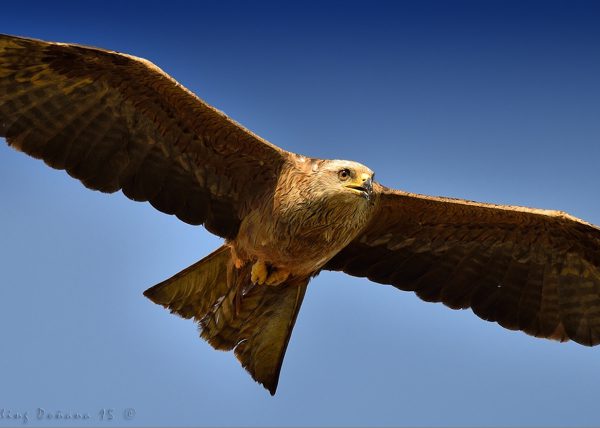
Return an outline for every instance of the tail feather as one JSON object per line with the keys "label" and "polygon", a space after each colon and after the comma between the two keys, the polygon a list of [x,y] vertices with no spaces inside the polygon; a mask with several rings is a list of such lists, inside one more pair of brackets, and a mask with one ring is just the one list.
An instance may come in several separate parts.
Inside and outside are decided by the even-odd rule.
{"label": "tail feather", "polygon": [[187,319],[192,318],[200,319],[210,310],[212,305],[222,296],[228,292],[227,281],[227,265],[230,259],[230,249],[226,246],[222,246],[211,254],[168,279],[146,290],[143,294],[154,302]]}
{"label": "tail feather", "polygon": [[283,360],[287,347],[308,283],[308,278],[294,279],[277,286],[255,286],[250,283],[250,265],[238,269],[234,268],[229,246],[223,246],[210,255],[167,280],[147,290],[144,295],[156,303],[185,318],[194,318],[199,324],[201,337],[208,341],[214,348],[222,350],[232,350],[244,368],[274,396],[276,389]]}
{"label": "tail feather", "polygon": [[239,334],[242,339],[235,348],[234,352],[243,367],[251,373],[254,379],[263,384],[269,391],[271,395],[275,394],[283,361],[295,322],[306,291],[308,278],[299,282],[289,283],[274,287],[258,287],[261,295],[259,306],[248,319],[252,321],[244,323]]}

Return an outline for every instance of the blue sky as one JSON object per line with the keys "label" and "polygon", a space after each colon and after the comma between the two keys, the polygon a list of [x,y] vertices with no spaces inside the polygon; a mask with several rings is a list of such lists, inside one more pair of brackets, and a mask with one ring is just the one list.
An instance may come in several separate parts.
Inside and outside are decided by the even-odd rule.
{"label": "blue sky", "polygon": [[[250,379],[230,353],[216,352],[198,338],[194,323],[176,317],[142,297],[142,291],[203,257],[220,244],[220,239],[118,194],[110,195],[89,191],[67,175],[0,144],[0,344],[0,408],[29,413],[31,425],[73,423],[35,420],[36,410],[90,413],[97,425],[100,409],[115,409],[111,426],[163,425],[410,426],[482,425],[600,426],[597,404],[600,393],[600,350],[536,339],[478,319],[471,311],[453,311],[441,305],[421,302],[414,295],[337,273],[323,273],[311,283],[287,352],[277,395],[272,397]],[[2,5],[0,32],[105,47],[150,59],[198,95],[260,135],[283,148],[315,157],[356,159],[372,168],[382,184],[415,192],[563,210],[600,225],[600,167],[600,11],[595,1],[489,1],[360,2],[140,2],[11,2]],[[132,421],[122,418],[126,408],[136,409]],[[12,425],[10,420],[0,419],[0,426]]]}

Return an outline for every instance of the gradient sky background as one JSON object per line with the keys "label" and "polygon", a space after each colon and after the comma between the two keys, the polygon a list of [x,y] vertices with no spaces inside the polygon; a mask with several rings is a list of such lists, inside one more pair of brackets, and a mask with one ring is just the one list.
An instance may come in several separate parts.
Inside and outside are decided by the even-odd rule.
{"label": "gradient sky background", "polygon": [[[337,273],[324,273],[311,283],[286,356],[277,395],[273,397],[252,381],[230,353],[216,352],[198,338],[194,323],[176,317],[142,297],[142,291],[203,257],[220,244],[220,239],[118,194],[107,195],[85,189],[78,181],[0,144],[0,408],[34,413],[36,408],[97,414],[102,408],[114,408],[116,420],[103,426],[167,425],[427,425],[600,425],[600,349],[540,340],[480,320],[470,311],[453,311],[440,304],[425,303],[409,293]],[[258,134],[283,148],[315,157],[356,159],[373,168],[380,183],[415,192],[563,210],[600,225],[600,13],[598,2],[558,1],[282,2],[170,2],[4,2],[0,16],[0,32],[103,47],[149,58],[194,92]],[[122,420],[125,407],[137,410],[134,421]]]}

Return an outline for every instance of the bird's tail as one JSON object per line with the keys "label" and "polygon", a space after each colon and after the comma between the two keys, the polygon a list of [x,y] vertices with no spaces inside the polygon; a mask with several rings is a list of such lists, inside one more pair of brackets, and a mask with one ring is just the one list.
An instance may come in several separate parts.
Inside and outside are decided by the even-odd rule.
{"label": "bird's tail", "polygon": [[205,258],[187,268],[163,282],[145,291],[144,295],[154,302],[185,318],[194,318],[199,324],[201,337],[208,341],[215,349],[232,350],[245,369],[273,395],[276,390],[282,363],[295,321],[306,290],[308,279],[293,280],[277,286],[253,285],[250,280],[250,264],[236,270],[234,266],[229,245],[224,245]]}

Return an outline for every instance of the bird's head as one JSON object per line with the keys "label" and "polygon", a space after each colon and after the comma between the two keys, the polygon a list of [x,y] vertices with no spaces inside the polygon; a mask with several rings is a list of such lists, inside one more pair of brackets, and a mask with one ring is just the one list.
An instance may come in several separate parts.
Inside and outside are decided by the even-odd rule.
{"label": "bird's head", "polygon": [[320,181],[326,182],[329,188],[334,189],[340,194],[350,196],[358,196],[370,201],[372,197],[373,189],[373,181],[374,173],[367,167],[357,162],[342,160],[327,160],[321,164],[316,172]]}

